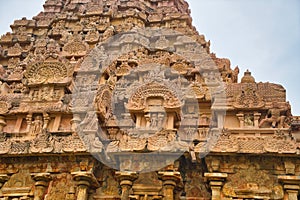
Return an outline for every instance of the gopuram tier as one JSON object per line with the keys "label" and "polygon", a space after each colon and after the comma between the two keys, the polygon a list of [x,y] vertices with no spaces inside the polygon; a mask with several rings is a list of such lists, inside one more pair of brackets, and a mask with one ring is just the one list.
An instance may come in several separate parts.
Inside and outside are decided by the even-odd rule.
{"label": "gopuram tier", "polygon": [[182,0],[46,0],[44,10],[32,19],[16,19],[11,26],[12,31],[1,36],[0,41],[0,200],[235,200],[259,199],[264,200],[299,200],[300,182],[300,117],[292,116],[291,107],[286,98],[286,90],[279,84],[256,82],[250,71],[246,71],[239,82],[239,67],[232,67],[229,58],[219,58],[210,51],[210,42],[193,27],[188,3]]}

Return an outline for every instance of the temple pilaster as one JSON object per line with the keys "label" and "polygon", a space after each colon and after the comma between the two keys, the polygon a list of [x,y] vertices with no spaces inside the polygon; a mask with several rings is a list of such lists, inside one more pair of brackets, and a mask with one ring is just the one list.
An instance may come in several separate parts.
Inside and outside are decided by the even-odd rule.
{"label": "temple pilaster", "polygon": [[212,192],[212,200],[221,200],[221,191],[227,177],[227,174],[225,173],[205,173],[205,175],[204,175],[207,179]]}
{"label": "temple pilaster", "polygon": [[181,179],[180,172],[171,172],[167,171],[165,172],[160,172],[158,173],[160,177],[160,178],[163,182],[163,192],[164,200],[173,200],[174,198],[174,190],[178,183]]}
{"label": "temple pilaster", "polygon": [[127,200],[129,199],[130,191],[131,187],[132,189],[133,182],[138,176],[136,172],[116,172],[117,178],[119,179],[121,188],[122,189],[121,200]]}
{"label": "temple pilaster", "polygon": [[51,179],[50,173],[37,173],[39,174],[34,174],[32,175],[35,182],[34,199],[35,200],[42,200],[46,190],[49,184],[49,182]]}
{"label": "temple pilaster", "polygon": [[282,182],[285,194],[284,196],[284,200],[298,200],[298,196],[300,189],[300,176],[294,176],[285,175],[281,176],[278,176],[278,179]]}
{"label": "temple pilaster", "polygon": [[96,179],[93,175],[93,174],[86,172],[76,172],[72,173],[74,181],[76,182],[77,188],[77,200],[86,200],[88,199],[88,195],[90,187],[99,187],[99,184]]}

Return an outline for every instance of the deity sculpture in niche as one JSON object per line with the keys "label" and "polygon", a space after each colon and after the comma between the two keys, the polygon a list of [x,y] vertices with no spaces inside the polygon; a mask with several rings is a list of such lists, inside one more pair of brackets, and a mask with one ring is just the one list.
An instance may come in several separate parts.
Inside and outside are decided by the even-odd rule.
{"label": "deity sculpture in niche", "polygon": [[41,116],[39,115],[35,117],[34,121],[31,122],[30,133],[31,136],[35,136],[41,133],[42,133],[43,127],[43,121]]}
{"label": "deity sculpture in niche", "polygon": [[244,125],[247,127],[253,127],[254,125],[254,118],[253,114],[246,114],[244,120]]}
{"label": "deity sculpture in niche", "polygon": [[[163,100],[158,98],[156,99],[151,98],[146,100],[147,107],[147,111],[149,111],[149,113],[145,114],[145,117],[147,121],[146,126],[146,128],[153,129],[163,128],[163,123],[164,109],[162,106]],[[159,125],[161,126],[158,126]]]}

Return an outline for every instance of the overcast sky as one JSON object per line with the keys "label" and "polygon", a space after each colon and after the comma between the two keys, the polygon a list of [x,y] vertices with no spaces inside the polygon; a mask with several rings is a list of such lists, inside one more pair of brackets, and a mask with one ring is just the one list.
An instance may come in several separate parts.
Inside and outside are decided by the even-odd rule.
{"label": "overcast sky", "polygon": [[[281,84],[287,89],[287,100],[291,102],[293,115],[300,115],[300,11],[300,0],[188,0],[192,12],[193,22],[199,32],[205,35],[207,40],[211,40],[211,51],[216,53],[218,57],[226,57],[230,59],[232,64],[233,69],[237,64],[240,69],[240,79],[243,75],[243,73],[247,68],[251,71],[257,82],[272,82]],[[31,18],[36,15],[42,10],[43,0],[0,0],[0,35],[10,31],[9,25],[16,19],[24,17]]]}

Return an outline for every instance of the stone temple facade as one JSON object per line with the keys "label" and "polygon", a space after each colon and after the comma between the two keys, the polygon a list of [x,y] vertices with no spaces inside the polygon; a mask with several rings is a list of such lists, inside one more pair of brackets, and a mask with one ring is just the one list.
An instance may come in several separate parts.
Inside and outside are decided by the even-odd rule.
{"label": "stone temple facade", "polygon": [[181,199],[196,200],[262,199],[299,200],[300,182],[300,119],[292,116],[285,89],[279,84],[256,82],[248,70],[238,83],[239,67],[232,69],[229,59],[219,58],[210,51],[210,43],[193,28],[188,5],[184,0],[47,0],[44,5],[44,11],[29,20],[25,18],[16,21],[11,26],[12,32],[1,36],[0,44],[0,200],[177,200]]}

